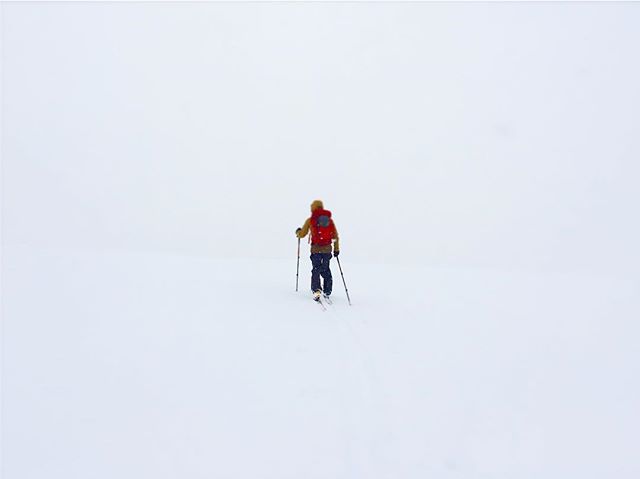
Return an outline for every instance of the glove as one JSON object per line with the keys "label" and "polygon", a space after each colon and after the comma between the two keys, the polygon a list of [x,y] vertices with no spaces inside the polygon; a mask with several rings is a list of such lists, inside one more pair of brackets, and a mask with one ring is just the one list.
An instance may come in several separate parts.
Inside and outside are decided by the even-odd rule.
{"label": "glove", "polygon": [[296,234],[296,236],[298,236],[300,231],[301,231],[301,228],[297,228],[295,232]]}
{"label": "glove", "polygon": [[334,251],[333,255],[335,256],[333,257],[338,257],[338,256],[340,252],[338,251]]}

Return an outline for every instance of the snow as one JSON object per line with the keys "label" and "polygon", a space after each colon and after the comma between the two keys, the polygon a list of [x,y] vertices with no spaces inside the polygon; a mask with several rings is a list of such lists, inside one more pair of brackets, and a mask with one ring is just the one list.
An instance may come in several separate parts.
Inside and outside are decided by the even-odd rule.
{"label": "snow", "polygon": [[[326,313],[313,303],[306,287],[296,294],[292,261],[242,261],[112,252],[17,249],[10,252],[5,271],[5,330],[4,417],[6,477],[191,477],[260,478],[449,477],[604,477],[616,471],[622,477],[634,477],[640,471],[635,439],[640,426],[637,348],[639,303],[636,283],[576,276],[518,275],[483,271],[401,267],[344,263],[354,306],[349,307],[340,282]],[[308,286],[309,274],[304,266],[300,284]],[[389,282],[384,290],[377,286],[382,279]]]}
{"label": "snow", "polygon": [[[216,478],[229,479],[618,478],[640,478],[640,350],[640,230],[637,217],[640,146],[640,67],[636,59],[640,5],[629,3],[239,3],[4,3],[2,11],[2,479]],[[310,300],[308,244],[302,243],[299,292],[295,293],[296,228],[302,225],[315,198],[323,199],[341,233],[341,260],[353,305],[349,307],[334,260],[334,304],[325,312]]]}

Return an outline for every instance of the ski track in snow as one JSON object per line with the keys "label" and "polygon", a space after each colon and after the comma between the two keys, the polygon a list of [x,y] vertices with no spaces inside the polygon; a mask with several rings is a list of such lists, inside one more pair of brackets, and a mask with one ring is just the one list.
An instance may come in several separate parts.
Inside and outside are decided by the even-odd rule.
{"label": "ski track in snow", "polygon": [[352,322],[357,322],[362,324],[358,316],[357,310],[345,303],[338,306],[334,303],[328,307],[331,317],[335,322],[339,344],[346,368],[343,374],[343,382],[348,421],[351,425],[350,432],[348,463],[348,477],[366,477],[371,478],[386,477],[377,446],[382,433],[381,417],[386,417],[375,397],[379,397],[381,385],[376,377],[372,358],[355,329]]}

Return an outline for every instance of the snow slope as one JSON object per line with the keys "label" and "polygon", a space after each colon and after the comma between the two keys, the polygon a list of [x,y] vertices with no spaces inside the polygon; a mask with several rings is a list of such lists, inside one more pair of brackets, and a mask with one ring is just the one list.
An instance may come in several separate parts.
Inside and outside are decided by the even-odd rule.
{"label": "snow slope", "polygon": [[5,475],[6,479],[147,477],[258,478],[451,478],[636,477],[640,472],[637,447],[639,385],[637,336],[640,331],[637,283],[592,277],[509,274],[496,271],[400,267],[351,263],[346,253],[342,260],[354,306],[348,307],[338,276],[334,305],[323,313],[306,292],[308,259],[302,258],[301,292],[294,292],[294,261],[241,261],[104,251],[11,249],[5,271],[4,314],[12,320],[5,323],[4,407]]}
{"label": "snow slope", "polygon": [[[640,2],[1,2],[1,153],[2,479],[314,479],[591,479],[635,479],[640,476],[640,352],[638,346],[640,307],[640,188],[640,62]],[[304,244],[300,293],[294,293],[295,228],[301,225],[317,197],[331,210],[341,235],[342,260],[354,306],[347,306],[336,268],[335,306],[323,313],[306,292],[310,265]]]}

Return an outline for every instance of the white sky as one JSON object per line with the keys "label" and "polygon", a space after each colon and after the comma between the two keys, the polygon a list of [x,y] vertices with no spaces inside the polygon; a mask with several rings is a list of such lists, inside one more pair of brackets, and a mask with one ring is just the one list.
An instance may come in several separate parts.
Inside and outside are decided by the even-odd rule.
{"label": "white sky", "polygon": [[561,3],[238,3],[109,3],[77,4],[2,3],[3,246],[17,244],[79,248],[120,248],[215,256],[284,257],[295,255],[294,229],[304,221],[310,201],[320,197],[333,212],[340,231],[344,258],[353,261],[416,261],[432,264],[556,270],[635,275],[640,267],[640,229],[637,218],[640,142],[639,4]]}

